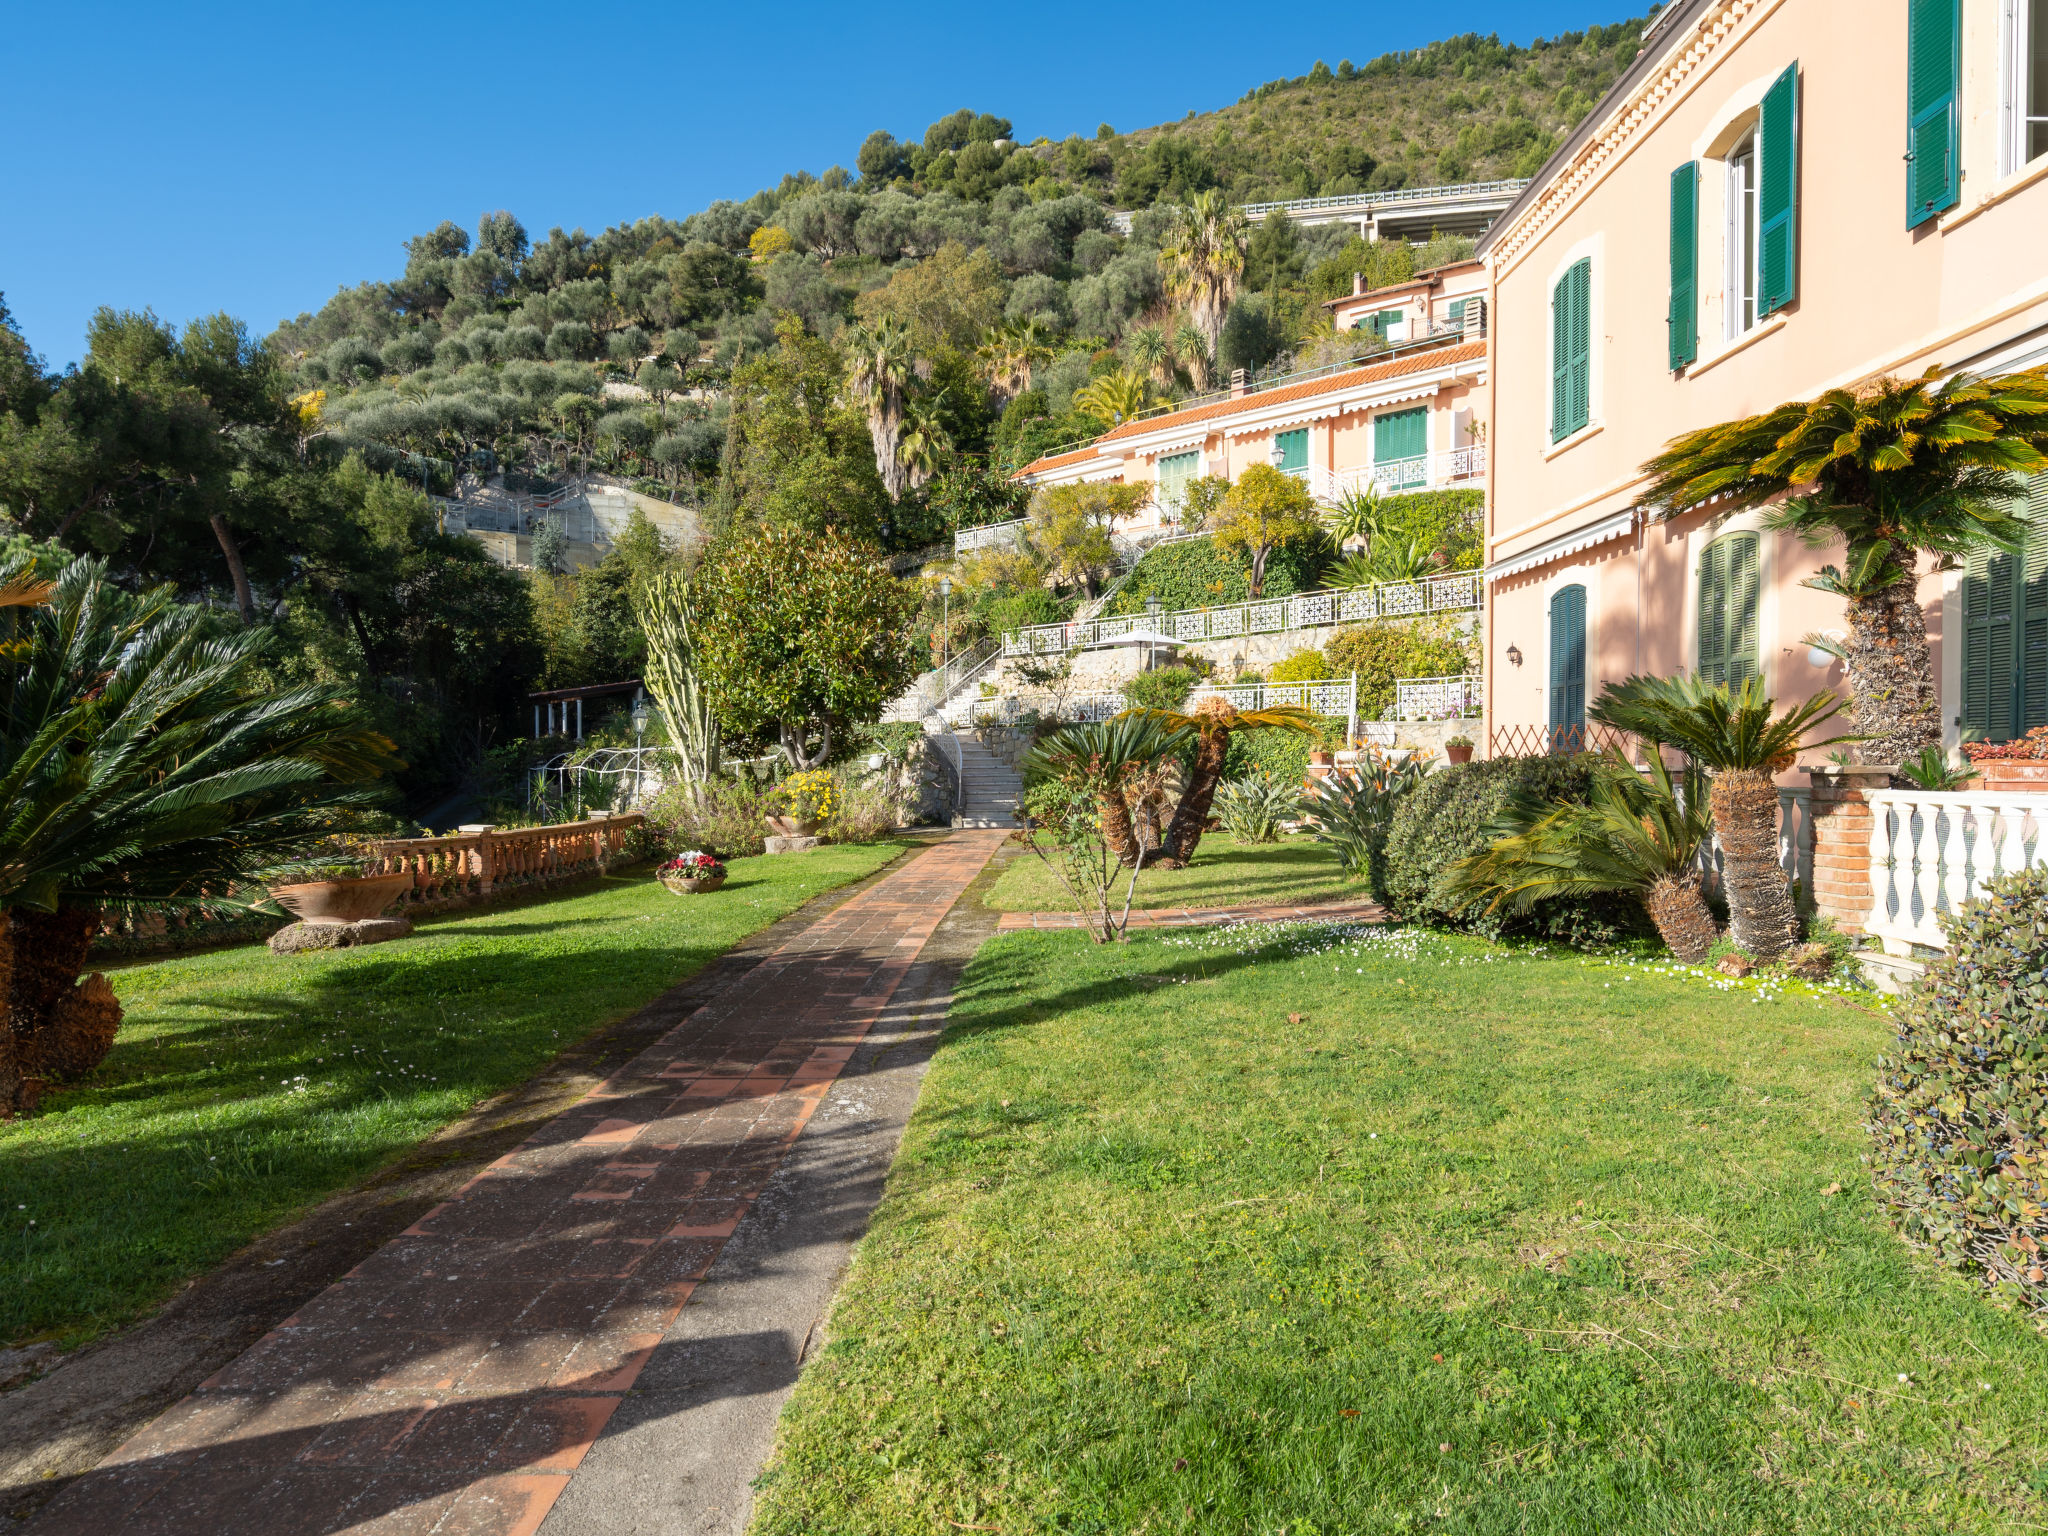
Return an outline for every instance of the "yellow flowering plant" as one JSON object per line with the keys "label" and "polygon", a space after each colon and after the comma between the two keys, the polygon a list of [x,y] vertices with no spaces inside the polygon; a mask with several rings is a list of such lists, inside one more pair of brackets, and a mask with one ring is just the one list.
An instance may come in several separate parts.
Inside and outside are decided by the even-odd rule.
{"label": "yellow flowering plant", "polygon": [[784,779],[778,788],[780,798],[787,809],[787,814],[800,821],[821,825],[829,823],[840,809],[839,789],[832,774],[824,769],[797,772]]}

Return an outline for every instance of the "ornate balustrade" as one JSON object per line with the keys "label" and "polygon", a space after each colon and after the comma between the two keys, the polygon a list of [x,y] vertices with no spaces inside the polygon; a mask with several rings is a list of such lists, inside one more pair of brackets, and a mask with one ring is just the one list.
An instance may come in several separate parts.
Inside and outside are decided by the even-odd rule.
{"label": "ornate balustrade", "polygon": [[1942,793],[1892,789],[1867,791],[1863,797],[1870,810],[1869,875],[1873,903],[1864,925],[1894,955],[1910,957],[1914,946],[1946,947],[1939,920],[1979,894],[1991,878],[2048,861],[2048,796],[2007,792]]}
{"label": "ornate balustrade", "polygon": [[504,830],[482,825],[443,837],[389,840],[376,843],[366,874],[412,873],[415,887],[400,902],[400,910],[427,910],[484,903],[515,890],[558,884],[603,874],[622,856],[629,832],[645,824],[645,817],[636,812],[544,826]]}
{"label": "ornate balustrade", "polygon": [[1405,721],[1437,720],[1479,714],[1483,707],[1483,677],[1478,674],[1396,679],[1396,717]]}

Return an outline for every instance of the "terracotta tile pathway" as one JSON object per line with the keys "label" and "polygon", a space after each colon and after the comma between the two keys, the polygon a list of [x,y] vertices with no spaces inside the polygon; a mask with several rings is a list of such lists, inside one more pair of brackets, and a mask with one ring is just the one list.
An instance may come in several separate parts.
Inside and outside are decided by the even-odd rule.
{"label": "terracotta tile pathway", "polygon": [[[1241,921],[1271,922],[1313,920],[1384,922],[1388,915],[1384,908],[1369,900],[1315,905],[1249,905],[1226,908],[1176,908],[1133,910],[1129,916],[1129,928],[1206,926]],[[997,931],[1006,932],[1029,929],[1075,929],[1084,926],[1079,913],[1033,913],[1011,912],[1002,915]]]}
{"label": "terracotta tile pathway", "polygon": [[956,833],[811,926],[595,1090],[316,1298],[52,1501],[33,1528],[39,1534],[135,1531],[160,1536],[301,1536],[334,1531],[502,1536],[536,1530],[648,1359],[953,904],[1007,835]]}

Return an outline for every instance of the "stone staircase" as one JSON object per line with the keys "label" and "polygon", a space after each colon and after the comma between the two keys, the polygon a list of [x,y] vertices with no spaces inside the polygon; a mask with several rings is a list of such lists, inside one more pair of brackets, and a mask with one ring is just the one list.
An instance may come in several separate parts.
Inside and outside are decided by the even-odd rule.
{"label": "stone staircase", "polygon": [[965,827],[1017,827],[1017,807],[1022,787],[1020,775],[983,745],[971,732],[962,731],[951,733],[958,746],[962,794],[954,825]]}

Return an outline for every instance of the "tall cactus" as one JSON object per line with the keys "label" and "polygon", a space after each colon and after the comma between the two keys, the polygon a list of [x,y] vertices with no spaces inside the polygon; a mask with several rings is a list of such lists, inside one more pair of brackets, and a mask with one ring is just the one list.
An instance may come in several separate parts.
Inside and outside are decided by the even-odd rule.
{"label": "tall cactus", "polygon": [[697,670],[689,581],[681,571],[663,572],[636,589],[634,601],[648,647],[644,676],[646,684],[663,713],[682,780],[695,794],[722,769],[722,736]]}

